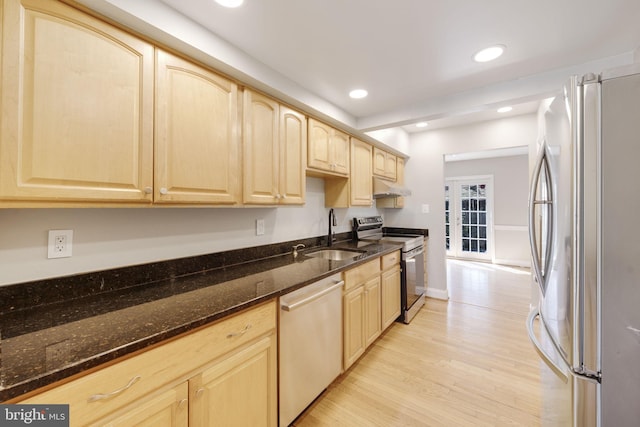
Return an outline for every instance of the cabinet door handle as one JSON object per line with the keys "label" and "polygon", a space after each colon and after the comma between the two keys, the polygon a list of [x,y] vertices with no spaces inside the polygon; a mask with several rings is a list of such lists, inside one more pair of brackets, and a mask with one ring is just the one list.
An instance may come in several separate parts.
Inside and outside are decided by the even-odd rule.
{"label": "cabinet door handle", "polygon": [[145,187],[144,189],[144,193],[147,194],[151,194],[152,192],[152,187]]}
{"label": "cabinet door handle", "polygon": [[107,393],[100,393],[92,395],[88,398],[88,402],[92,402],[109,398],[119,394],[123,392],[128,389],[141,379],[142,376],[136,375],[123,387],[114,391]]}
{"label": "cabinet door handle", "polygon": [[180,409],[184,408],[185,404],[187,403],[188,399],[182,399],[178,404],[178,408]]}
{"label": "cabinet door handle", "polygon": [[231,338],[244,335],[252,326],[251,324],[247,324],[241,331],[228,334],[227,337],[227,338]]}
{"label": "cabinet door handle", "polygon": [[195,393],[195,397],[198,398],[203,394],[205,390],[204,388],[202,388],[198,389]]}
{"label": "cabinet door handle", "polygon": [[160,193],[161,195],[165,195],[169,192],[168,191],[167,189],[163,187],[163,188],[160,189]]}

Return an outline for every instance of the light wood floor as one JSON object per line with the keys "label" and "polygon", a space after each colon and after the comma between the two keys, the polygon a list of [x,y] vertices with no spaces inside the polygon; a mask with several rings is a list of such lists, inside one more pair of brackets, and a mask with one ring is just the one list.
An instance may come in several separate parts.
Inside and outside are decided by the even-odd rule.
{"label": "light wood floor", "polygon": [[447,267],[450,301],[429,299],[410,325],[394,323],[354,366],[334,382],[326,392],[295,422],[295,426],[499,426],[516,425],[535,426],[540,424],[541,393],[539,359],[528,340],[525,325],[530,299],[530,276],[528,271],[486,264],[447,260]]}

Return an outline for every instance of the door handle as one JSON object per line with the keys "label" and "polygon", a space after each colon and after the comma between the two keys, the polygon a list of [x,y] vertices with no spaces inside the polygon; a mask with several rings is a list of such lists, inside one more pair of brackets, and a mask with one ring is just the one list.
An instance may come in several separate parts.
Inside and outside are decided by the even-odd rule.
{"label": "door handle", "polygon": [[[566,383],[569,376],[565,369],[564,369],[556,363],[553,360],[545,350],[544,350],[533,329],[533,324],[536,318],[540,316],[539,308],[535,308],[529,313],[526,326],[529,338],[533,345],[536,351],[543,360],[556,375]],[[544,326],[540,325],[542,329]]]}
{"label": "door handle", "polygon": [[[529,236],[532,258],[532,264],[534,272],[534,276],[544,297],[546,290],[546,267],[549,263],[552,242],[553,224],[553,196],[551,178],[548,161],[548,146],[544,140],[534,168],[529,195],[529,206],[528,214]],[[547,217],[549,231],[546,235],[544,249],[546,264],[543,272],[542,262],[539,253],[536,230],[535,217],[535,209],[536,205],[543,205],[547,207],[546,211],[552,213]],[[545,198],[541,199],[536,199],[538,186],[543,167],[544,167],[547,186]]]}

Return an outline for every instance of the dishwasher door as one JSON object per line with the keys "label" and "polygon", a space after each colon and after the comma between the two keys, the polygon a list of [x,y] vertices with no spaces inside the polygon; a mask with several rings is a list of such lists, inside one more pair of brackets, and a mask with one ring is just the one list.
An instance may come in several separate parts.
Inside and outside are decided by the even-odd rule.
{"label": "dishwasher door", "polygon": [[342,289],[344,284],[339,273],[286,295],[280,297],[279,350],[279,426],[288,426],[338,376],[342,369]]}

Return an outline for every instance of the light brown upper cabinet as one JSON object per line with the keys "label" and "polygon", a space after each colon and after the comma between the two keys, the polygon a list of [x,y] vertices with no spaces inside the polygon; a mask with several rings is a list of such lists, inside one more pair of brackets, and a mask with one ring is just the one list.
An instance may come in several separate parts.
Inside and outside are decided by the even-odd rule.
{"label": "light brown upper cabinet", "polygon": [[[376,207],[381,208],[403,208],[405,201],[404,197],[399,196],[399,197],[380,198],[376,200]],[[399,185],[404,186],[405,182],[404,175],[405,159],[398,157],[397,160],[397,168],[396,181]]]}
{"label": "light brown upper cabinet", "polygon": [[244,163],[244,204],[304,204],[305,196],[305,166],[307,131],[306,117],[302,114],[278,103],[272,99],[247,89],[244,93],[243,113]]}
{"label": "light brown upper cabinet", "polygon": [[158,49],[156,55],[157,78],[154,203],[224,204],[235,204],[241,202],[240,146],[238,96],[238,89],[235,83],[195,64]]}
{"label": "light brown upper cabinet", "polygon": [[373,152],[373,174],[380,177],[388,179],[394,181],[396,180],[396,171],[397,167],[396,162],[396,156],[393,155],[383,150],[374,147]]}
{"label": "light brown upper cabinet", "polygon": [[349,136],[319,121],[309,118],[308,158],[308,162],[307,166],[312,169],[333,174],[349,176],[350,158],[349,154],[350,148]]}
{"label": "light brown upper cabinet", "polygon": [[0,200],[23,201],[111,202],[152,203],[153,103],[154,65],[153,46],[129,34],[60,2],[35,0],[5,0],[2,4],[2,39],[0,161]]}
{"label": "light brown upper cabinet", "polygon": [[350,206],[371,206],[373,202],[372,189],[372,146],[355,138],[351,138],[351,165],[350,188]]}

